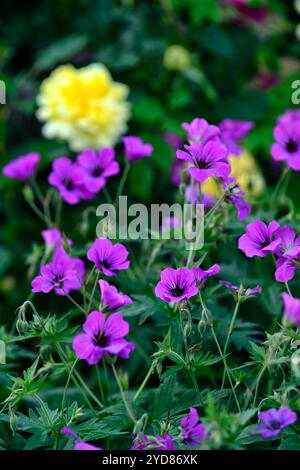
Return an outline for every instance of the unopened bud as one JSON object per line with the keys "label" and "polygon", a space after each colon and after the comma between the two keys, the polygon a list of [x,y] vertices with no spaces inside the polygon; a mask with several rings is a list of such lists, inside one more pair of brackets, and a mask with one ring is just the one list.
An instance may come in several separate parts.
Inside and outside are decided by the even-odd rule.
{"label": "unopened bud", "polygon": [[204,334],[205,330],[206,330],[207,324],[206,320],[202,319],[201,319],[198,324],[198,330],[201,335]]}
{"label": "unopened bud", "polygon": [[25,200],[28,204],[32,204],[34,200],[34,195],[31,187],[29,186],[25,186],[23,190],[23,195],[25,199]]}

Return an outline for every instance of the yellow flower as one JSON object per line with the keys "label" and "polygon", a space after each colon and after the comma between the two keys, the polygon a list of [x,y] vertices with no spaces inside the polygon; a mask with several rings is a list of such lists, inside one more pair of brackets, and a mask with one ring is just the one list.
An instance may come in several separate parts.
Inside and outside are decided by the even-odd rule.
{"label": "yellow flower", "polygon": [[[232,169],[231,176],[236,178],[237,182],[246,195],[256,197],[262,194],[265,188],[265,182],[261,172],[256,163],[252,154],[246,150],[243,150],[242,154],[238,157],[230,156],[229,159]],[[203,194],[208,194],[213,196],[217,199],[222,196],[221,185],[212,177],[204,181],[201,185],[201,190]]]}
{"label": "yellow flower", "polygon": [[188,69],[191,65],[191,56],[188,50],[183,47],[184,46],[174,44],[168,47],[165,51],[163,60],[163,64],[166,69],[171,70],[182,72]]}
{"label": "yellow flower", "polygon": [[263,192],[265,188],[265,182],[261,172],[259,168],[256,163],[254,156],[249,152],[247,150],[243,150],[241,156],[237,157],[230,156],[229,159],[232,169],[231,176],[235,177],[239,185],[244,192],[248,195],[255,197],[260,196]]}
{"label": "yellow flower", "polygon": [[37,114],[38,119],[45,122],[42,131],[45,138],[57,138],[67,141],[72,150],[77,151],[87,148],[99,149],[108,146],[113,146],[127,129],[126,123],[129,118],[129,102],[126,101],[129,91],[126,85],[113,81],[110,73],[103,64],[92,64],[79,70],[70,65],[61,66],[56,69],[42,82],[37,101],[39,107]]}

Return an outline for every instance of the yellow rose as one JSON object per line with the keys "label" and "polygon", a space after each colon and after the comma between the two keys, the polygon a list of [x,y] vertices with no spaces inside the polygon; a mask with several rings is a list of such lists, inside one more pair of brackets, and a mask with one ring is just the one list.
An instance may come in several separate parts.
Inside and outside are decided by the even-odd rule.
{"label": "yellow rose", "polygon": [[41,84],[40,93],[37,98],[38,107],[37,116],[40,121],[45,122],[41,132],[47,138],[57,138],[67,141],[71,149],[75,151],[80,151],[86,148],[93,148],[98,149],[108,146],[113,146],[126,131],[130,105],[127,100],[129,90],[127,86],[118,82],[114,82],[107,68],[101,64],[92,64],[79,70],[70,65],[61,66],[54,70]]}

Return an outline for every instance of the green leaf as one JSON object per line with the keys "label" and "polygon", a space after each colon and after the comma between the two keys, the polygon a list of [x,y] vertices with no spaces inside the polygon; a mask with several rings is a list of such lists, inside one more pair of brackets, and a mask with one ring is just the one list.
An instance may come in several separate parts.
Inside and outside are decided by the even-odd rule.
{"label": "green leaf", "polygon": [[45,49],[39,54],[38,58],[34,64],[34,68],[40,71],[49,70],[56,66],[57,64],[62,63],[73,58],[77,54],[83,50],[87,44],[88,40],[87,36],[83,35],[80,36],[76,35],[72,35],[55,42]]}

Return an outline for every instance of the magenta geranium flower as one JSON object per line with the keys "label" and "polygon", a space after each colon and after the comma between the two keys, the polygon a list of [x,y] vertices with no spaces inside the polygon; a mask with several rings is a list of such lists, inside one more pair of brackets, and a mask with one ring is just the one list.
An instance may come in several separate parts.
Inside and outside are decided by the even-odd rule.
{"label": "magenta geranium flower", "polygon": [[240,250],[244,252],[247,257],[252,257],[256,256],[260,257],[264,257],[270,252],[274,252],[280,243],[280,239],[274,237],[275,233],[279,227],[279,223],[274,220],[270,222],[268,226],[263,222],[259,220],[255,220],[255,221],[247,225],[246,233],[239,238],[238,246]]}
{"label": "magenta geranium flower", "polygon": [[284,305],[284,311],[289,321],[290,322],[295,324],[300,327],[300,299],[292,297],[292,296],[285,292],[282,295],[282,297]]}
{"label": "magenta geranium flower", "polygon": [[88,190],[93,193],[97,193],[102,188],[106,185],[106,179],[117,174],[118,174],[120,170],[119,163],[115,161],[115,152],[113,148],[105,148],[99,151],[91,149],[87,149],[77,156],[77,161],[80,167],[84,172],[85,176],[84,183]]}
{"label": "magenta geranium flower", "polygon": [[127,136],[123,137],[122,141],[125,147],[125,154],[129,162],[133,162],[137,161],[143,158],[151,156],[153,152],[153,147],[151,144],[145,143],[139,137],[133,136]]}
{"label": "magenta geranium flower", "polygon": [[130,297],[117,290],[116,286],[110,285],[106,280],[100,280],[99,285],[101,293],[101,304],[103,309],[110,311],[119,309],[119,308],[133,303]]}
{"label": "magenta geranium flower", "polygon": [[125,270],[129,268],[130,263],[131,262],[127,260],[128,256],[128,252],[124,245],[119,243],[113,244],[110,239],[104,238],[96,239],[87,253],[87,258],[95,264],[98,270],[102,271],[105,275],[110,277],[116,275],[116,271],[121,270]]}
{"label": "magenta geranium flower", "polygon": [[[61,232],[56,228],[49,228],[51,229],[43,230],[41,234],[44,240],[47,248],[51,250],[51,249],[59,247],[63,243],[64,239],[64,238]],[[72,240],[68,239],[67,240],[68,246],[71,248],[73,244]]]}
{"label": "magenta geranium flower", "polygon": [[183,418],[180,423],[182,430],[182,437],[185,444],[189,446],[195,446],[200,445],[203,439],[207,438],[207,433],[205,425],[199,422],[199,418],[197,410],[194,408],[190,408],[189,415]]}
{"label": "magenta geranium flower", "polygon": [[279,239],[280,243],[273,252],[277,257],[284,256],[292,257],[298,255],[300,251],[300,237],[296,237],[296,232],[290,226],[286,225],[278,229],[275,233],[275,239]]}
{"label": "magenta geranium flower", "polygon": [[52,171],[49,176],[48,179],[49,184],[57,188],[63,200],[69,204],[72,205],[78,204],[82,199],[89,199],[94,195],[85,187],[85,180],[86,176],[84,172],[77,163],[73,163],[69,158],[62,157],[54,160],[52,167]]}
{"label": "magenta geranium flower", "polygon": [[279,122],[276,126],[274,130],[274,134],[275,142],[271,148],[271,155],[274,160],[279,161],[285,161],[290,168],[297,171],[300,171],[300,122],[291,120],[284,120]]}
{"label": "magenta geranium flower", "polygon": [[227,148],[230,154],[237,156],[241,154],[242,150],[241,145],[242,141],[246,136],[249,132],[256,125],[250,121],[246,121],[229,119],[225,119],[219,123],[219,127],[221,134],[221,139]]}
{"label": "magenta geranium flower", "polygon": [[293,411],[287,406],[284,406],[279,409],[272,408],[268,410],[259,413],[258,418],[262,423],[256,429],[257,433],[264,438],[270,438],[275,437],[280,434],[281,430],[288,426],[294,424],[297,420],[297,414]]}
{"label": "magenta geranium flower", "polygon": [[257,296],[262,293],[262,288],[259,286],[255,286],[257,287],[253,288],[248,287],[244,288],[241,286],[236,286],[231,283],[231,282],[223,280],[218,281],[234,294],[234,295],[238,295],[245,300],[250,297]]}
{"label": "magenta geranium flower", "polygon": [[[289,281],[294,278],[296,270],[300,268],[300,254],[292,256],[289,256],[285,254],[282,257],[278,258],[276,262],[277,264],[277,268],[275,272],[275,277],[276,281],[285,283]],[[296,248],[293,249],[296,250]]]}
{"label": "magenta geranium flower", "polygon": [[98,311],[92,311],[88,316],[83,326],[84,333],[75,337],[73,341],[73,348],[78,358],[83,359],[90,365],[97,364],[104,355],[114,356],[118,356],[124,359],[128,359],[129,355],[134,350],[135,345],[124,338],[129,332],[129,324],[124,320],[122,315],[118,313],[112,313],[107,319],[103,313]]}
{"label": "magenta geranium flower", "polygon": [[224,182],[223,188],[225,195],[225,200],[235,205],[238,215],[238,220],[243,221],[250,215],[251,211],[251,205],[244,200],[245,194],[241,189],[237,183],[235,178],[226,178]]}
{"label": "magenta geranium flower", "polygon": [[299,125],[300,119],[300,110],[298,109],[289,109],[283,114],[277,118],[277,124],[284,124],[288,125],[292,122],[296,122],[297,121]]}
{"label": "magenta geranium flower", "polygon": [[48,293],[53,290],[59,295],[66,295],[72,290],[76,290],[80,288],[83,283],[83,279],[85,271],[84,264],[82,260],[78,258],[73,258],[69,257],[62,247],[58,247],[54,253],[52,261],[45,265],[41,265],[40,270],[40,274],[33,279],[32,284],[32,292],[39,292]]}
{"label": "magenta geranium flower", "polygon": [[32,152],[26,155],[21,156],[11,161],[3,167],[2,172],[4,175],[10,178],[20,180],[26,180],[30,179],[33,175],[38,164],[40,160],[40,155],[36,152]]}
{"label": "magenta geranium flower", "polygon": [[191,145],[185,145],[185,149],[189,152],[177,150],[176,155],[178,159],[190,162],[189,174],[197,181],[201,182],[212,176],[224,178],[228,177],[231,171],[231,167],[227,159],[227,149],[223,144],[213,141],[209,141],[204,144],[201,142],[196,142]]}
{"label": "magenta geranium flower", "polygon": [[219,264],[214,264],[207,270],[203,270],[202,268],[198,267],[193,267],[192,269],[197,285],[200,286],[206,281],[206,279],[219,273],[221,269]]}
{"label": "magenta geranium flower", "polygon": [[85,450],[89,451],[91,450],[93,451],[102,450],[102,449],[86,442],[82,441],[78,435],[73,432],[70,428],[66,426],[62,428],[61,433],[74,439],[73,443],[74,447],[74,450]]}
{"label": "magenta geranium flower", "polygon": [[218,127],[214,125],[210,125],[205,119],[199,118],[195,118],[189,123],[184,123],[180,126],[186,131],[188,140],[192,143],[193,142],[200,141],[204,143],[217,137],[221,133]]}
{"label": "magenta geranium flower", "polygon": [[155,286],[155,295],[166,302],[176,302],[185,301],[192,297],[198,293],[198,289],[195,280],[193,271],[187,268],[183,267],[178,269],[168,268],[164,269],[161,273],[160,279],[159,283]]}

